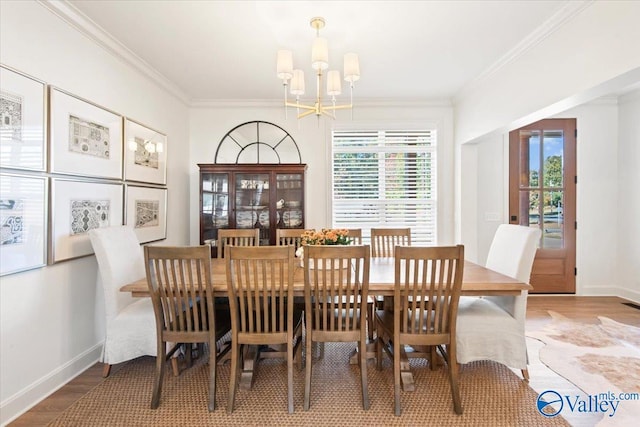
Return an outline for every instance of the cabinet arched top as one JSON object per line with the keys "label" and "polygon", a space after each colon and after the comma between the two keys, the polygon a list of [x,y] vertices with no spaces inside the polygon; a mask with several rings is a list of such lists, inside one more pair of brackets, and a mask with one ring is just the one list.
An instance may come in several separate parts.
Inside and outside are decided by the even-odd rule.
{"label": "cabinet arched top", "polygon": [[213,163],[262,164],[302,163],[300,152],[297,144],[291,135],[280,126],[266,121],[251,121],[239,125],[227,132],[218,145]]}

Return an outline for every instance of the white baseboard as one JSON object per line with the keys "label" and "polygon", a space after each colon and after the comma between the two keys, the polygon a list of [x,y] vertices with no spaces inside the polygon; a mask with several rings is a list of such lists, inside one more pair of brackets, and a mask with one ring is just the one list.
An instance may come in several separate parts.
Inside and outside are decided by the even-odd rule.
{"label": "white baseboard", "polygon": [[4,426],[18,417],[76,377],[93,365],[99,360],[102,349],[102,342],[94,346],[62,366],[0,403],[0,425]]}
{"label": "white baseboard", "polygon": [[640,291],[637,291],[626,288],[618,287],[583,287],[580,291],[579,296],[616,296],[622,298],[627,299],[635,303],[640,304]]}

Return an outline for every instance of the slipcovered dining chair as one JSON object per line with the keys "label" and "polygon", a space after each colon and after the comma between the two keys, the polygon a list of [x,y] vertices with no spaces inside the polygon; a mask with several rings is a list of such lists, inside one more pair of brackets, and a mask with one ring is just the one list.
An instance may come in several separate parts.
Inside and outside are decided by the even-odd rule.
{"label": "slipcovered dining chair", "polygon": [[151,404],[152,410],[159,406],[163,379],[165,360],[177,350],[180,344],[176,344],[167,354],[166,349],[170,343],[183,343],[188,344],[205,343],[209,349],[209,392],[208,409],[212,412],[215,408],[217,343],[230,329],[230,315],[228,309],[217,309],[215,305],[211,271],[210,246],[176,247],[146,246],[144,251],[147,281],[155,315],[155,322],[157,341],[156,371]]}
{"label": "slipcovered dining chair", "polygon": [[288,404],[288,413],[294,413],[293,396],[293,370],[294,352],[299,362],[301,357],[302,327],[302,311],[295,308],[293,283],[295,263],[293,246],[278,246],[244,247],[229,246],[226,258],[226,271],[232,330],[231,345],[231,367],[229,385],[229,397],[227,413],[233,412],[240,364],[242,346],[255,345],[286,345]]}
{"label": "slipcovered dining chair", "polygon": [[[120,292],[120,287],[144,277],[145,272],[143,251],[132,226],[113,226],[89,230],[88,234],[95,254],[99,269],[97,279],[97,290],[104,293],[105,331],[105,339],[100,360],[104,363],[103,376],[108,376],[112,365],[127,361],[142,356],[156,356],[157,352],[155,319],[152,302],[149,298],[133,298],[130,293]],[[174,374],[177,374],[177,360],[173,359]]]}
{"label": "slipcovered dining chair", "polygon": [[[492,360],[515,369],[520,369],[525,380],[530,379],[527,368],[528,362],[525,334],[526,306],[528,293],[526,290],[515,296],[466,297],[461,299],[458,310],[457,337],[457,361],[463,364],[479,360]],[[507,224],[503,224],[498,227],[491,245],[485,267],[529,284],[531,270],[541,233],[538,228]]]}
{"label": "slipcovered dining chair", "polygon": [[357,342],[359,346],[359,361],[361,376],[361,387],[362,405],[365,410],[369,408],[367,376],[367,338],[365,325],[367,314],[367,302],[369,284],[370,246],[340,245],[318,246],[306,246],[306,254],[304,261],[306,348],[306,364],[304,409],[309,411],[312,370],[312,342]]}
{"label": "slipcovered dining chair", "polygon": [[[458,383],[458,365],[456,361],[456,317],[461,289],[464,264],[464,246],[459,245],[447,247],[419,247],[397,246],[395,250],[395,278],[393,311],[385,310],[376,310],[376,323],[378,338],[376,346],[378,370],[382,368],[382,350],[393,360],[394,385],[394,407],[396,416],[401,416],[400,388],[401,384],[401,357],[406,358],[405,345],[428,347],[438,346],[447,363],[454,410],[458,414],[462,414],[462,407]],[[424,353],[426,357],[430,357],[430,353]]]}
{"label": "slipcovered dining chair", "polygon": [[217,258],[224,258],[227,245],[242,246],[258,246],[260,243],[260,229],[256,228],[257,229],[222,229],[218,230],[217,247]]}

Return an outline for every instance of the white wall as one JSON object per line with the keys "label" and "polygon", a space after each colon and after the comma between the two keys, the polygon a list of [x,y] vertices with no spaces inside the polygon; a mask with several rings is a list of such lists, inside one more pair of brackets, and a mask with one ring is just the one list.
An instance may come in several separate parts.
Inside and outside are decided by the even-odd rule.
{"label": "white wall", "polygon": [[287,121],[282,105],[244,106],[206,106],[192,109],[190,114],[191,154],[190,171],[191,243],[199,243],[199,224],[197,207],[199,202],[198,163],[213,163],[217,146],[227,132],[239,124],[250,121],[261,120],[271,122],[283,128],[294,138],[301,152],[302,162],[307,164],[305,202],[305,226],[311,228],[321,228],[331,225],[330,206],[330,161],[329,154],[331,139],[331,127],[369,126],[418,125],[435,124],[438,128],[440,145],[438,154],[441,158],[439,174],[440,209],[439,214],[439,240],[442,244],[453,243],[453,136],[452,109],[448,106],[415,106],[407,107],[397,106],[381,107],[361,105],[356,101],[353,123],[349,118],[349,112],[338,112],[338,120],[334,121],[323,119],[318,123],[315,117],[305,118],[298,122],[295,118],[295,110],[289,111]]}
{"label": "white wall", "polygon": [[640,157],[640,89],[630,94],[623,96],[619,101],[618,182],[618,219],[617,223],[618,241],[618,261],[617,266],[618,278],[617,283],[621,295],[640,302]]}
{"label": "white wall", "polygon": [[[164,132],[168,135],[168,185],[169,189],[168,236],[166,243],[183,244],[188,242],[188,153],[188,110],[182,102],[71,27],[40,4],[32,1],[1,1],[0,6],[0,62]],[[0,423],[4,424],[95,362],[99,356],[102,337],[94,331],[95,282],[97,269],[95,257],[91,256],[27,272],[2,277],[0,289]]]}

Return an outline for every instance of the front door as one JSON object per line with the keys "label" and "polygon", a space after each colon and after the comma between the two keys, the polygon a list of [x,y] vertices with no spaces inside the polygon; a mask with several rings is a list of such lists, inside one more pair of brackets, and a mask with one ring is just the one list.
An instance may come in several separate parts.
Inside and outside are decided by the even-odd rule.
{"label": "front door", "polygon": [[533,293],[575,293],[575,275],[576,183],[576,119],[545,119],[510,132],[509,223],[540,228],[542,235],[533,265],[530,282],[534,289]]}

